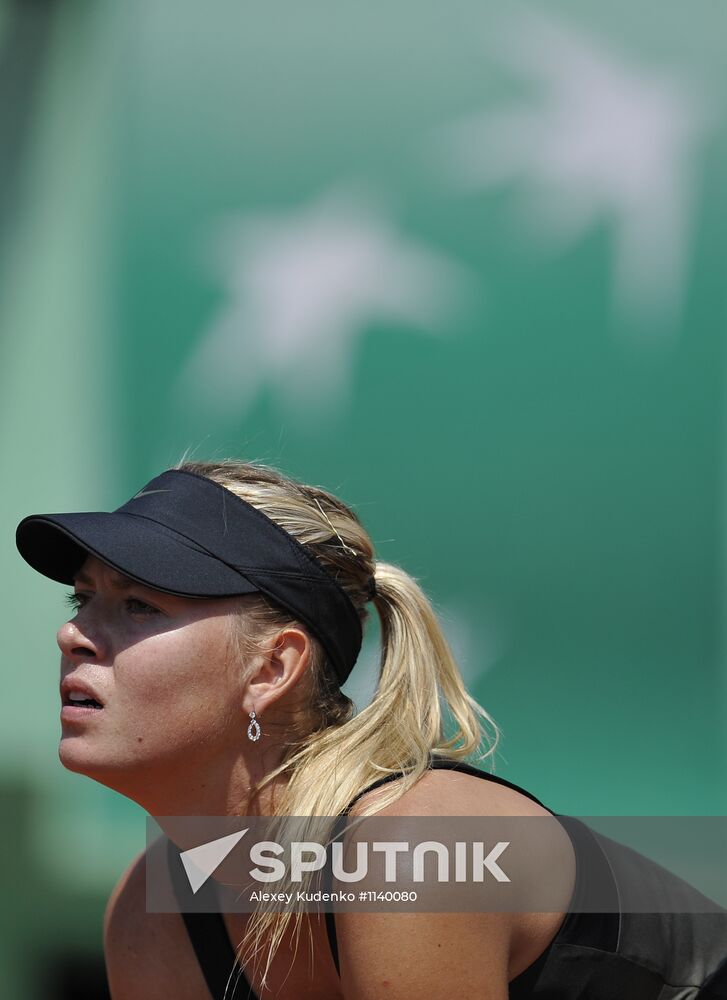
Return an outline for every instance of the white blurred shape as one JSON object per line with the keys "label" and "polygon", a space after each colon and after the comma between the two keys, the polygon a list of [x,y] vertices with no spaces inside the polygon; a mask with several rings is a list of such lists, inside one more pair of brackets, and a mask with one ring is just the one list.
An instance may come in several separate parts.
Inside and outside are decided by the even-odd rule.
{"label": "white blurred shape", "polygon": [[[474,688],[504,654],[507,644],[505,637],[505,626],[501,615],[487,610],[480,612],[479,625],[476,629],[468,614],[457,604],[443,606],[437,605],[436,612],[440,625],[469,692],[474,695]],[[360,656],[351,674],[343,687],[344,692],[355,702],[358,712],[370,704],[376,691],[380,666],[380,648],[378,644],[365,640]]]}
{"label": "white blurred shape", "polygon": [[558,248],[570,245],[601,220],[609,223],[613,234],[615,299],[621,315],[674,327],[679,317],[687,271],[694,196],[697,148],[712,118],[694,87],[665,74],[637,67],[603,43],[541,12],[514,7],[491,29],[488,54],[535,89],[534,96],[452,122],[438,136],[437,160],[444,161],[446,174],[461,189],[470,190],[518,181],[520,185],[521,221],[535,238],[544,236]]}
{"label": "white blurred shape", "polygon": [[477,630],[469,617],[457,604],[452,604],[438,610],[438,615],[450,649],[471,694],[474,687],[494,666],[504,653],[507,645],[500,616],[492,613],[486,609],[481,610]]}
{"label": "white blurred shape", "polygon": [[274,388],[278,401],[297,419],[323,418],[341,409],[349,395],[357,339],[375,319],[398,323],[431,333],[442,333],[467,297],[468,282],[461,268],[429,248],[406,238],[391,221],[382,204],[357,192],[332,191],[309,205],[286,212],[233,217],[220,227],[213,254],[225,287],[226,301],[210,328],[204,333],[176,383],[174,402],[186,412],[191,406],[205,414],[228,419],[244,414],[264,387]]}

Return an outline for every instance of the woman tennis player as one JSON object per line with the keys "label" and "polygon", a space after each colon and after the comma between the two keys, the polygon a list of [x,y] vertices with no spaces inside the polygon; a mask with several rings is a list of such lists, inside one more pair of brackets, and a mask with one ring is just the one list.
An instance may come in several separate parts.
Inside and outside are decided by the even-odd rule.
{"label": "woman tennis player", "polygon": [[[73,617],[57,631],[61,655],[61,763],[133,799],[154,818],[202,816],[554,816],[532,793],[471,765],[489,724],[494,735],[484,760],[497,744],[497,726],[467,692],[425,593],[405,570],[376,560],[372,543],[356,514],[334,496],[258,463],[183,463],[156,476],[116,511],[31,515],[19,522],[16,539],[22,558],[45,576],[72,587]],[[175,865],[171,836],[159,839],[124,871],[109,900],[104,921],[104,945],[112,1000],[198,1000],[253,997],[287,1000],[431,1000],[547,997],[553,1000],[713,1000],[727,997],[727,925],[720,914],[620,914],[618,868],[584,826],[559,859],[564,905],[560,912],[362,913],[183,914],[146,912],[145,871],[151,863]],[[380,617],[382,643],[380,677],[372,703],[358,714],[341,689],[358,656],[371,605]],[[576,904],[587,880],[596,875],[614,895],[612,912],[579,913]],[[263,944],[254,961],[244,957],[251,940]],[[445,715],[455,729],[446,737]]]}

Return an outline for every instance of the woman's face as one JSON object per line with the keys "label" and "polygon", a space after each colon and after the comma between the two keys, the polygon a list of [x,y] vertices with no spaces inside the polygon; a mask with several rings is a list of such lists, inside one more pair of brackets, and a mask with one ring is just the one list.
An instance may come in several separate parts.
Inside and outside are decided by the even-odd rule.
{"label": "woman's face", "polygon": [[230,641],[230,618],[240,606],[238,598],[196,599],[169,595],[129,580],[95,557],[89,555],[75,578],[75,616],[58,630],[57,639],[61,652],[61,680],[80,680],[90,685],[103,708],[92,711],[63,712],[59,757],[65,768],[86,774],[138,800],[146,785],[180,774],[203,775],[206,764],[239,752],[247,720],[243,707],[243,672]]}

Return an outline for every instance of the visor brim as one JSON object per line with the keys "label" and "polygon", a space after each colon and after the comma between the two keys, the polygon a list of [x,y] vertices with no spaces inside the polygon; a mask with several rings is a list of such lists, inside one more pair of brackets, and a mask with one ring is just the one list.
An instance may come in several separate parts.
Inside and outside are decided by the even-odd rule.
{"label": "visor brim", "polygon": [[176,532],[147,518],[120,512],[82,512],[72,513],[30,515],[22,520],[16,529],[16,545],[21,555],[31,567],[52,580],[72,585],[74,576],[90,553],[129,578],[154,589],[179,596],[198,597],[226,597],[258,592],[259,588],[239,572]]}

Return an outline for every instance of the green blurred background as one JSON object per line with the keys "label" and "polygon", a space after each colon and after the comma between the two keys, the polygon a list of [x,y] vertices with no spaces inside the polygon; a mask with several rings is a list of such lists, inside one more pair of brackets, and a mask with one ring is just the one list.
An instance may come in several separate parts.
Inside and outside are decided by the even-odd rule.
{"label": "green blurred background", "polygon": [[[102,997],[101,919],[108,892],[145,841],[144,813],[129,801],[59,766],[57,627],[64,621],[63,588],[33,573],[14,551],[14,526],[28,512],[116,508],[153,476],[181,458],[257,458],[339,494],[359,511],[383,559],[404,565],[431,594],[472,692],[504,729],[496,772],[528,788],[554,810],[574,814],[727,814],[726,503],[725,215],[727,11],[718,4],[554,2],[528,5],[482,2],[354,4],[345,2],[192,4],[186,0],[1,0],[0,5],[0,319],[4,636],[0,793],[3,824],[0,978],[6,998]],[[378,646],[372,633],[347,689],[362,704],[371,693]]]}

